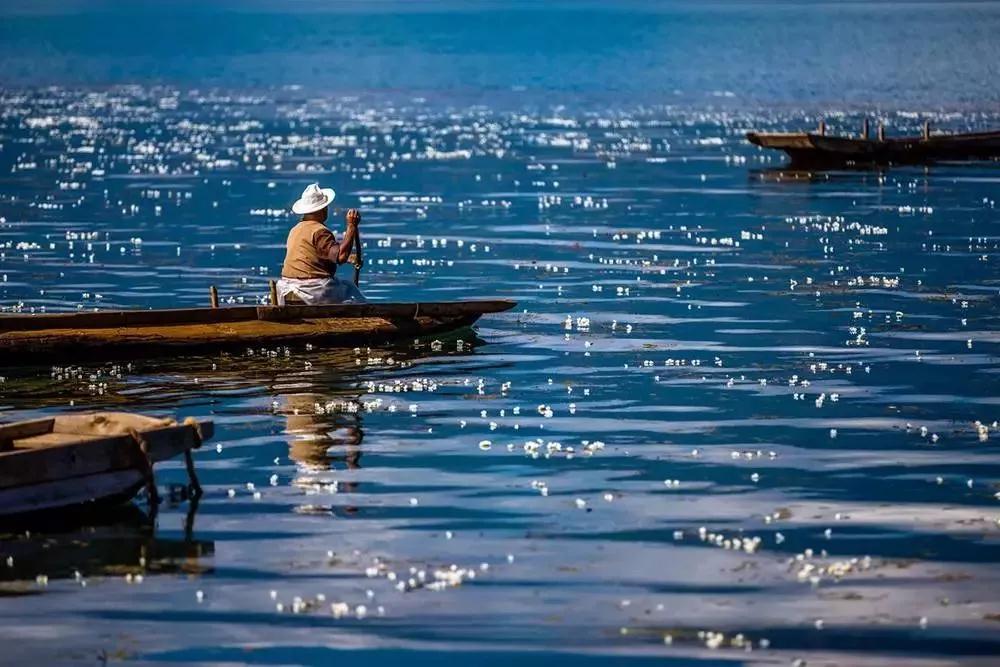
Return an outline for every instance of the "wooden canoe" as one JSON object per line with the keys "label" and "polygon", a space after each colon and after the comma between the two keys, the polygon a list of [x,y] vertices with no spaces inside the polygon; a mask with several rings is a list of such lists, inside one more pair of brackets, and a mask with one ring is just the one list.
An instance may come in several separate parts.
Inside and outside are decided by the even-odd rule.
{"label": "wooden canoe", "polygon": [[839,166],[910,165],[952,160],[979,160],[1000,158],[1000,131],[977,133],[955,134],[929,134],[925,136],[895,137],[880,139],[871,139],[860,137],[847,137],[805,132],[783,133],[765,133],[749,132],[746,136],[751,143],[764,148],[782,150],[789,156],[792,166]]}
{"label": "wooden canoe", "polygon": [[483,314],[506,311],[517,305],[508,299],[448,302],[343,304],[314,306],[298,305],[83,312],[60,314],[0,314],[0,367],[56,358],[131,355],[152,355],[209,348],[242,347],[299,342],[317,342],[352,347],[451,330],[471,325]]}
{"label": "wooden canoe", "polygon": [[213,435],[212,421],[178,423],[169,419],[160,419],[127,413],[72,414],[0,425],[0,519],[55,510],[78,509],[127,501],[147,482],[147,472],[156,463],[188,452]]}

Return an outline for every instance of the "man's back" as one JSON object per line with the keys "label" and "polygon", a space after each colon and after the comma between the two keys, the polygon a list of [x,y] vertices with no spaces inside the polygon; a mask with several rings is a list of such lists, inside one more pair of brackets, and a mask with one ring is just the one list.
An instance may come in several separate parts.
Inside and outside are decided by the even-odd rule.
{"label": "man's back", "polygon": [[331,250],[337,246],[334,234],[323,224],[315,220],[302,220],[291,229],[288,236],[286,255],[282,270],[282,278],[304,279],[329,278],[336,273],[336,264],[330,261]]}

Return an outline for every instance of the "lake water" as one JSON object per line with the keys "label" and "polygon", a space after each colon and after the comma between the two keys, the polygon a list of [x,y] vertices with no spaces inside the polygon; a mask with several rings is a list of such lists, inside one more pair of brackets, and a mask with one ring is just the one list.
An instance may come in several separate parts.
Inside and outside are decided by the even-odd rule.
{"label": "lake water", "polygon": [[[519,307],[449,336],[348,350],[262,347],[225,354],[22,368],[0,358],[0,421],[93,408],[213,419],[217,436],[194,457],[206,493],[198,505],[167,501],[151,524],[141,501],[95,525],[0,536],[0,628],[5,664],[325,664],[346,658],[381,664],[758,664],[928,665],[995,662],[999,616],[1000,224],[997,163],[805,174],[782,171],[783,159],[747,144],[745,130],[800,130],[826,118],[830,132],[857,132],[865,114],[886,120],[890,134],[917,133],[923,121],[954,132],[1000,127],[1000,5],[963,3],[783,4],[586,3],[579,5],[240,4],[81,4],[14,3],[0,12],[0,310],[27,312],[207,305],[210,283],[227,303],[258,303],[280,270],[290,202],[313,180],[338,190],[338,206],[361,208],[367,261],[361,285],[373,300],[515,299]],[[176,460],[158,468],[161,489],[185,483],[184,466]]]}

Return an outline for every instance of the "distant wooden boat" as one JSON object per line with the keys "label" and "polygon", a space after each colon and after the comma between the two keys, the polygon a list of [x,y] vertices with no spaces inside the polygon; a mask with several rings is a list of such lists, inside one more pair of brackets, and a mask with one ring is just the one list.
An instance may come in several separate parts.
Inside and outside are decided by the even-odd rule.
{"label": "distant wooden boat", "polygon": [[1000,157],[1000,131],[959,134],[931,134],[926,124],[922,136],[896,137],[885,138],[880,128],[879,138],[867,139],[867,127],[860,137],[828,136],[822,125],[818,132],[768,133],[749,132],[746,136],[751,143],[764,148],[782,150],[788,155],[793,167],[904,165],[923,164],[942,161],[982,160]]}
{"label": "distant wooden boat", "polygon": [[54,358],[129,355],[152,355],[209,348],[244,347],[301,342],[316,342],[353,347],[400,338],[443,332],[470,325],[484,314],[509,310],[517,304],[507,299],[449,302],[344,304],[315,306],[297,305],[84,312],[61,314],[0,314],[0,366],[34,362]]}
{"label": "distant wooden boat", "polygon": [[125,502],[130,499],[145,485],[154,484],[152,474],[153,464],[184,454],[193,483],[197,485],[189,452],[214,434],[212,421],[178,423],[174,421],[124,413],[109,413],[72,414],[0,425],[0,520],[7,521],[13,518],[58,510],[78,510]]}

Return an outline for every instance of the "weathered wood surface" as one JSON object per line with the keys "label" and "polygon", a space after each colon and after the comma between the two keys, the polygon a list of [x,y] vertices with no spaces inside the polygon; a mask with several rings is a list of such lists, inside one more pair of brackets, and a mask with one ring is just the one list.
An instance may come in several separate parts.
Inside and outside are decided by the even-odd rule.
{"label": "weathered wood surface", "polygon": [[0,334],[17,331],[32,331],[51,329],[129,328],[144,326],[169,326],[187,324],[225,324],[258,320],[285,321],[309,318],[347,319],[354,318],[386,318],[413,317],[415,313],[438,317],[456,317],[474,314],[479,315],[504,311],[516,306],[515,302],[507,300],[476,300],[448,302],[340,304],[313,306],[299,305],[277,306],[238,306],[234,307],[108,311],[44,314],[0,314]]}
{"label": "weathered wood surface", "polygon": [[0,452],[10,449],[13,445],[13,441],[20,439],[44,434],[51,432],[54,424],[54,418],[43,418],[27,421],[0,425]]}
{"label": "weathered wood surface", "polygon": [[[13,448],[0,453],[0,490],[17,488],[59,481],[71,484],[73,479],[119,470],[137,468],[136,444],[130,432],[133,428],[146,444],[148,458],[154,463],[168,459],[200,445],[201,438],[207,439],[213,435],[213,424],[209,421],[199,423],[200,435],[193,425],[123,413],[97,413],[88,415],[70,415],[54,417],[52,431],[13,440]],[[0,505],[0,514],[7,512]]]}
{"label": "weathered wood surface", "polygon": [[134,496],[143,485],[145,479],[138,470],[124,469],[90,474],[66,480],[57,480],[10,488],[0,488],[0,517],[38,512],[59,508],[75,506],[117,498],[124,502]]}
{"label": "weathered wood surface", "polygon": [[513,307],[515,302],[503,300],[457,302],[345,304],[318,306],[295,305],[146,311],[113,311],[86,313],[0,316],[0,365],[32,362],[40,357],[56,356],[131,353],[156,353],[180,349],[277,344],[299,341],[312,341],[354,346],[406,336],[413,336],[449,330],[472,324],[484,313],[502,312]]}
{"label": "weathered wood surface", "polygon": [[816,133],[747,133],[747,138],[751,143],[766,148],[781,150],[788,154],[793,164],[917,164],[945,160],[991,159],[1000,156],[1000,132],[931,135],[927,126],[921,136],[885,138],[881,131],[877,139],[850,137],[839,137]]}

